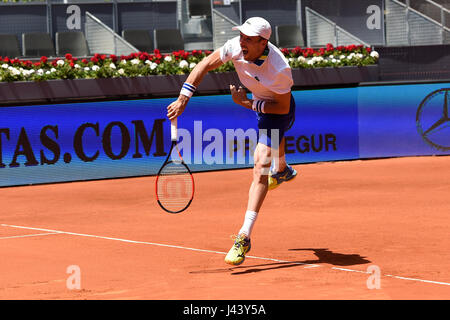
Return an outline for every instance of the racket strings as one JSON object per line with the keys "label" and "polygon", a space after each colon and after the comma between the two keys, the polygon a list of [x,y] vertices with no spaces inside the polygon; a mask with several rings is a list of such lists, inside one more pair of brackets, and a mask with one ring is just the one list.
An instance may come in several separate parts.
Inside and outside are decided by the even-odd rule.
{"label": "racket strings", "polygon": [[192,200],[194,188],[193,180],[191,175],[185,166],[179,162],[172,162],[165,165],[160,172],[157,183],[157,193],[158,199],[163,207],[170,211],[174,211],[175,212],[184,209],[189,203]]}

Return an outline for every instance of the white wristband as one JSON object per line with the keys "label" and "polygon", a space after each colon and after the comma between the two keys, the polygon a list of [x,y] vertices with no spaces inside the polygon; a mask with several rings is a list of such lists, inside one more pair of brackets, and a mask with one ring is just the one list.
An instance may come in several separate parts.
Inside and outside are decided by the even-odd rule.
{"label": "white wristband", "polygon": [[192,97],[196,89],[196,87],[190,84],[185,82],[182,87],[180,94],[182,94],[188,97]]}
{"label": "white wristband", "polygon": [[264,110],[265,105],[265,101],[263,100],[254,100],[252,105],[252,109],[257,112],[261,113],[265,113]]}

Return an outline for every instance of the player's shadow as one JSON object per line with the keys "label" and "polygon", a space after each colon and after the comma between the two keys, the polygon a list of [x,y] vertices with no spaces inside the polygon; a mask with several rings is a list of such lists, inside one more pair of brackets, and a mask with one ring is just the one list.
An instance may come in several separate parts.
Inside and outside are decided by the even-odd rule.
{"label": "player's shadow", "polygon": [[325,249],[303,248],[297,249],[289,249],[289,251],[312,251],[317,258],[318,259],[314,259],[299,261],[266,263],[267,264],[248,265],[210,270],[197,271],[189,273],[219,273],[232,271],[232,275],[236,275],[260,272],[264,271],[289,268],[294,267],[314,267],[320,264],[330,264],[336,266],[350,266],[362,264],[366,264],[371,262],[364,257],[358,254],[346,254],[338,253]]}

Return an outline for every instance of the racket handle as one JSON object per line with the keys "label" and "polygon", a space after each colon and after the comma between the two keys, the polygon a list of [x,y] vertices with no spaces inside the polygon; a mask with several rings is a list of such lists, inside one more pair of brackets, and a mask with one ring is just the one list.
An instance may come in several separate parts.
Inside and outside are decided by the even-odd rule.
{"label": "racket handle", "polygon": [[172,141],[176,141],[178,140],[177,133],[177,118],[176,118],[172,120],[171,121],[171,139]]}

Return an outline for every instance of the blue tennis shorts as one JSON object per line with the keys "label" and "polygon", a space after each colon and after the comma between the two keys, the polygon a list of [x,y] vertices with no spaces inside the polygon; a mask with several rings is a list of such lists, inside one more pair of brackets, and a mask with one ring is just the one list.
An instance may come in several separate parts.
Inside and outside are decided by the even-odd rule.
{"label": "blue tennis shorts", "polygon": [[257,112],[258,128],[258,142],[273,148],[277,149],[281,142],[284,136],[286,131],[290,129],[293,124],[295,120],[295,101],[292,95],[291,96],[290,109],[288,114],[283,115],[273,114],[266,114]]}

